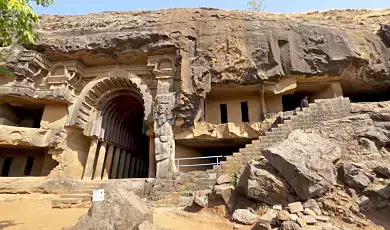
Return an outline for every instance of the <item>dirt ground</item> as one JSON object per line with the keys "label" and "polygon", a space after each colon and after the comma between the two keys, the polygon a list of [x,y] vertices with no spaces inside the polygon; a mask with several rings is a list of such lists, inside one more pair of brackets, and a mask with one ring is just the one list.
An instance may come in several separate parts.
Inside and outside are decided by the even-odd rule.
{"label": "dirt ground", "polygon": [[[51,200],[57,196],[53,195],[44,195],[40,194],[34,195],[0,195],[0,230],[58,230],[64,227],[74,225],[80,216],[86,213],[89,209],[51,209]],[[213,209],[205,209],[195,213],[188,212],[176,209],[158,208],[154,210],[154,223],[173,230],[184,230],[193,229],[195,225],[198,230],[228,230],[233,229],[234,224],[214,213]],[[242,226],[242,230],[250,229],[250,226]]]}
{"label": "dirt ground", "polygon": [[[16,195],[4,195],[0,194],[0,230],[58,230],[75,224],[80,216],[87,213],[88,209],[51,209],[51,201],[57,195],[30,194]],[[154,224],[174,230],[190,230],[196,228],[196,230],[232,230],[236,224],[222,217],[221,209],[211,208],[187,211],[171,208],[155,208],[153,215]],[[378,219],[374,222],[385,227],[379,228],[367,226],[365,229],[373,230],[380,229],[387,229],[388,225],[384,225],[378,220],[387,220],[388,216],[388,212],[381,212],[384,218],[380,218],[378,213],[373,214]],[[249,230],[254,226],[247,226],[239,225],[239,230]],[[348,225],[349,229],[363,229],[352,225]],[[345,225],[345,223],[338,222],[338,225]]]}
{"label": "dirt ground", "polygon": [[51,200],[56,196],[50,195],[44,195],[40,194],[38,195],[0,195],[0,229],[13,230],[53,230],[62,229],[63,227],[70,226],[76,223],[79,217],[88,211],[88,209],[51,209]]}

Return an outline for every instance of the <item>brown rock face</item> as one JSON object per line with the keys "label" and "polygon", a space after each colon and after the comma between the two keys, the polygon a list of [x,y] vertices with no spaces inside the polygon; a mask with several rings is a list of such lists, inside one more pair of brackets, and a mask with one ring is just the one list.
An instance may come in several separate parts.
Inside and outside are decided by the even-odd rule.
{"label": "brown rock face", "polygon": [[[177,80],[182,83],[176,94],[175,115],[179,126],[186,127],[191,126],[199,108],[199,102],[211,88],[211,84],[222,83],[233,83],[243,85],[252,85],[268,81],[276,82],[287,76],[333,78],[341,82],[344,92],[353,93],[357,91],[385,89],[390,72],[390,49],[387,43],[389,33],[386,27],[379,24],[390,19],[390,10],[376,11],[333,11],[288,15],[280,15],[253,13],[245,11],[228,11],[202,8],[198,9],[175,9],[152,11],[110,12],[77,16],[64,16],[42,15],[40,29],[43,37],[38,44],[26,46],[43,54],[51,61],[81,60],[85,66],[121,64],[143,64],[149,55],[168,53],[174,53],[179,61],[176,64],[178,68]],[[37,74],[28,66],[21,66],[15,59],[15,54],[7,62],[7,66],[13,71],[28,76]]]}
{"label": "brown rock face", "polygon": [[[369,16],[370,11],[356,12],[328,12],[336,16],[349,15],[349,21],[334,23],[332,18],[316,18],[322,13],[302,15],[278,15],[251,13],[243,11],[227,11],[200,8],[202,9],[176,9],[153,11],[111,12],[78,16],[42,16],[41,30],[44,36],[41,42],[34,48],[48,52],[58,52],[71,57],[82,56],[97,56],[101,59],[115,60],[123,58],[124,50],[129,56],[142,52],[153,52],[153,50],[172,47],[178,50],[183,62],[192,67],[189,71],[193,75],[194,87],[198,93],[207,89],[208,78],[214,83],[225,83],[254,84],[263,79],[275,79],[288,75],[322,75],[335,76],[379,79],[389,77],[389,53],[380,37],[372,33],[372,28],[357,23],[361,14]],[[390,18],[388,10],[383,12],[382,19]],[[374,20],[368,19],[367,23],[376,24]],[[314,23],[307,23],[308,19]],[[377,23],[376,28],[381,27]]]}

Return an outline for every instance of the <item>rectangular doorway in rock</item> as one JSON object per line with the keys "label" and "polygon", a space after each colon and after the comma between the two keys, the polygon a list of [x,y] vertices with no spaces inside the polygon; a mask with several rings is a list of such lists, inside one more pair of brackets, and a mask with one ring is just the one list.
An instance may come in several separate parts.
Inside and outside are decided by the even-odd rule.
{"label": "rectangular doorway in rock", "polygon": [[239,149],[245,147],[245,145],[251,143],[252,140],[248,138],[239,138],[235,139],[215,139],[211,140],[203,139],[194,139],[176,140],[175,149],[175,163],[177,170],[181,172],[200,171],[205,171],[211,169],[213,169],[213,165],[218,165],[222,161],[226,161],[226,156],[232,156],[234,152],[239,152]]}
{"label": "rectangular doorway in rock", "polygon": [[292,94],[287,94],[282,96],[283,111],[292,111],[298,108],[300,108],[301,100],[306,96],[308,96],[309,102],[312,102],[313,98],[312,100],[313,93],[305,91],[297,91]]}
{"label": "rectangular doorway in rock", "polygon": [[37,177],[42,176],[47,176],[58,164],[52,157],[45,148],[31,147],[26,148],[18,147],[0,147],[0,167],[1,177],[24,177],[33,176]]}

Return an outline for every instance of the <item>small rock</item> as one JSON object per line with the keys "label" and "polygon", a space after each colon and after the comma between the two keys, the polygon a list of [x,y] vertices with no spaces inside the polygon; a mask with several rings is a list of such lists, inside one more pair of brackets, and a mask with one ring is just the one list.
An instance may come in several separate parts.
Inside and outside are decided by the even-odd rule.
{"label": "small rock", "polygon": [[355,220],[353,219],[355,218],[349,217],[343,217],[342,220],[347,223],[349,224],[353,224]]}
{"label": "small rock", "polygon": [[267,211],[264,215],[260,216],[259,221],[259,222],[269,224],[274,224],[276,221],[277,214],[275,210],[270,209],[270,210]]}
{"label": "small rock", "polygon": [[206,191],[200,191],[196,193],[195,196],[194,202],[200,206],[204,208],[208,207],[208,193],[210,192]]}
{"label": "small rock", "polygon": [[390,169],[389,167],[377,166],[374,170],[375,173],[379,176],[390,179]]}
{"label": "small rock", "polygon": [[218,176],[217,183],[218,185],[230,183],[230,179],[229,175],[225,174],[221,175],[219,178]]}
{"label": "small rock", "polygon": [[305,214],[308,215],[313,216],[317,216],[317,214],[315,212],[308,208],[305,208],[304,211]]}
{"label": "small rock", "polygon": [[308,208],[313,211],[318,215],[322,215],[321,210],[317,202],[313,199],[310,199],[306,201],[303,205],[304,208]]}
{"label": "small rock", "polygon": [[304,215],[302,218],[306,221],[306,223],[311,225],[317,223],[317,220],[312,216],[308,215]]}
{"label": "small rock", "polygon": [[240,226],[236,224],[233,226],[233,229],[240,229]]}
{"label": "small rock", "polygon": [[351,164],[344,164],[341,168],[343,181],[348,185],[353,188],[360,189],[362,189],[366,187],[371,183],[371,179],[365,174],[363,170]]}
{"label": "small rock", "polygon": [[281,209],[282,211],[282,205],[273,205],[273,209],[276,210],[280,211]]}
{"label": "small rock", "polygon": [[232,219],[237,222],[242,224],[249,225],[256,223],[258,220],[258,216],[254,214],[250,211],[247,209],[238,209],[236,210],[235,210],[232,216]]}
{"label": "small rock", "polygon": [[305,227],[307,225],[306,221],[302,218],[298,218],[297,220],[298,224],[302,227]]}
{"label": "small rock", "polygon": [[289,214],[291,220],[293,221],[297,221],[298,217],[296,214]]}
{"label": "small rock", "polygon": [[299,216],[298,217],[302,218],[303,217],[303,213],[301,212],[300,212],[295,213]]}
{"label": "small rock", "polygon": [[390,185],[376,184],[377,185],[370,186],[370,188],[369,189],[376,193],[380,196],[386,199],[390,199]]}
{"label": "small rock", "polygon": [[288,206],[291,214],[292,213],[303,212],[304,210],[302,205],[301,202],[294,202],[296,203],[292,203],[288,204]]}
{"label": "small rock", "polygon": [[259,222],[250,230],[270,230],[272,229],[270,224],[268,224]]}
{"label": "small rock", "polygon": [[292,221],[286,221],[282,223],[282,225],[281,230],[302,230],[302,228],[296,223]]}
{"label": "small rock", "polygon": [[329,221],[329,217],[327,216],[315,216],[314,218],[318,221],[324,222],[328,222]]}
{"label": "small rock", "polygon": [[290,217],[290,213],[288,211],[282,210],[280,211],[278,211],[277,215],[277,219],[282,222],[285,221],[287,221],[291,219]]}
{"label": "small rock", "polygon": [[368,197],[363,195],[364,196],[359,197],[357,203],[360,205],[358,206],[363,206],[368,204],[370,200]]}
{"label": "small rock", "polygon": [[357,196],[356,190],[351,188],[348,188],[347,190],[347,194],[352,197],[352,198]]}

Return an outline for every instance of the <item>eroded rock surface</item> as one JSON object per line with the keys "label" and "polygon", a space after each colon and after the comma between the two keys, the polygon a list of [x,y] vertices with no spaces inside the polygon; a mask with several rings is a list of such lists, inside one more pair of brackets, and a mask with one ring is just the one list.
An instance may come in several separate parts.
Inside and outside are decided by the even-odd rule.
{"label": "eroded rock surface", "polygon": [[77,223],[72,229],[76,230],[93,229],[136,229],[145,221],[152,222],[152,211],[143,200],[132,192],[127,191],[116,186],[114,186],[105,193],[105,200],[101,202],[95,202],[88,212],[79,219]]}
{"label": "eroded rock surface", "polygon": [[269,163],[264,163],[253,161],[243,166],[242,172],[238,182],[237,187],[244,192],[247,197],[263,202],[273,205],[276,204],[287,204],[290,196],[287,183]]}
{"label": "eroded rock surface", "polygon": [[300,199],[305,200],[322,194],[328,191],[336,182],[336,170],[332,162],[339,157],[341,153],[339,147],[328,140],[314,133],[306,133],[301,130],[295,130],[281,143],[273,146],[264,150],[263,154],[272,165],[274,167],[281,173],[288,183],[294,190]]}

